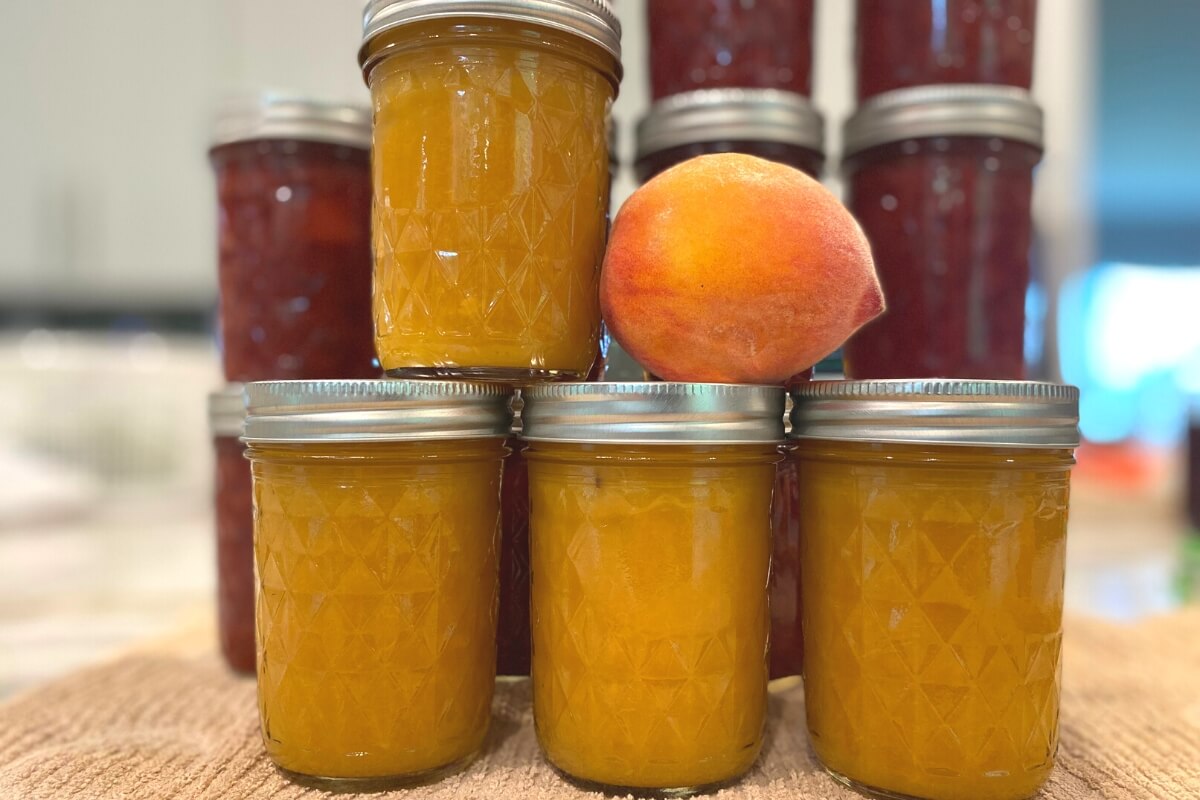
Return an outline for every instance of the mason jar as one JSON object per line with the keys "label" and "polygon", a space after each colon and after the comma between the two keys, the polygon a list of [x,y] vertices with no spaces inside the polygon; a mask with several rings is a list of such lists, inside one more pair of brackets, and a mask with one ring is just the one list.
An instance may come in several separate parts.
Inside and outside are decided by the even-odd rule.
{"label": "mason jar", "polygon": [[670,383],[541,384],[524,391],[523,430],[530,487],[534,722],[539,743],[551,765],[578,782],[618,793],[653,791],[684,795],[734,780],[751,767],[761,750],[767,698],[768,574],[771,555],[771,498],[782,435],[783,389],[773,387]]}
{"label": "mason jar", "polygon": [[702,88],[735,87],[775,88],[810,95],[812,86],[814,5],[812,0],[647,0],[651,97],[656,100],[675,94]]}
{"label": "mason jar", "polygon": [[522,401],[519,391],[514,397],[513,436],[505,443],[509,450],[505,459],[501,495],[501,521],[500,577],[497,634],[497,675],[513,677],[529,676],[531,665],[529,511],[528,471],[524,455],[525,446],[519,437],[522,429],[521,415]]}
{"label": "mason jar", "polygon": [[250,466],[245,457],[245,447],[241,440],[245,413],[242,384],[233,384],[209,395],[208,406],[214,453],[214,491],[213,496],[216,542],[218,634],[221,651],[226,663],[236,672],[253,673],[255,669],[253,511]]}
{"label": "mason jar", "polygon": [[768,89],[724,88],[699,90],[671,96],[656,102],[637,126],[636,172],[639,183],[644,183],[663,171],[696,156],[730,152],[752,155],[792,166],[818,179],[824,162],[824,120],[808,99],[798,93]]}
{"label": "mason jar", "polygon": [[373,298],[376,346],[387,374],[400,377],[451,376],[515,382],[585,377],[596,360],[600,330],[598,283],[606,236],[610,169],[606,125],[621,74],[619,22],[606,0],[563,0],[551,4],[514,0],[374,0],[367,5],[360,61],[372,94],[375,116],[373,148],[375,282]]}
{"label": "mason jar", "polygon": [[1070,471],[1078,440],[1078,389],[1054,384],[1002,381],[900,380],[814,383],[793,388],[792,438],[800,485],[805,699],[810,740],[817,758],[837,780],[868,792],[930,800],[1018,800],[1034,795],[1053,769],[1058,742],[1064,578]]}
{"label": "mason jar", "polygon": [[279,95],[266,95],[255,100],[227,105],[218,119],[209,156],[216,176],[218,209],[220,346],[225,379],[232,382],[295,379],[378,377],[370,317],[371,276],[370,205],[370,115],[367,109]]}
{"label": "mason jar", "polygon": [[488,728],[494,683],[500,481],[505,439],[510,433],[509,390],[496,385],[430,381],[317,381],[249,383],[245,435],[253,473],[258,644],[258,694],[263,737],[268,755],[282,771],[301,782],[335,790],[371,790],[436,777],[466,764],[482,747]]}
{"label": "mason jar", "polygon": [[856,49],[858,96],[860,101],[891,90],[922,85],[954,83],[1002,84],[1028,90],[1032,83],[1037,0],[857,0]]}
{"label": "mason jar", "polygon": [[1025,378],[1025,308],[1030,276],[1030,251],[1033,228],[1031,209],[1033,171],[1042,154],[1043,114],[1026,91],[1008,87],[976,85],[944,85],[900,90],[879,96],[861,106],[844,128],[844,167],[848,204],[870,242],[887,306],[885,313],[860,329],[844,346],[845,371],[851,379],[939,377],[1015,380]]}

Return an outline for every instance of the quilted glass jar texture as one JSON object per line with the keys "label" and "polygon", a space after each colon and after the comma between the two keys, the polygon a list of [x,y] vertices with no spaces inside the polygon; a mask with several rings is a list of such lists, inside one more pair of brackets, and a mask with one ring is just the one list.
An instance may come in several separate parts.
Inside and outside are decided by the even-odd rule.
{"label": "quilted glass jar texture", "polygon": [[815,753],[834,774],[858,786],[919,798],[1013,800],[1033,795],[1052,770],[1058,742],[1063,587],[1071,451],[804,441],[796,452],[801,491],[803,616],[808,724]]}
{"label": "quilted glass jar texture", "polygon": [[373,300],[377,351],[388,373],[408,377],[440,375],[512,380],[586,376],[595,361],[601,333],[597,283],[606,235],[610,171],[606,122],[616,89],[619,66],[610,52],[570,34],[511,20],[456,20],[424,22],[381,34],[368,44],[367,53],[377,53],[368,71],[375,116],[373,160],[375,280]]}
{"label": "quilted glass jar texture", "polygon": [[488,727],[494,676],[501,440],[435,442],[279,447],[261,446],[254,449],[259,697],[267,753],[282,768],[295,774],[346,780],[418,775],[445,768],[471,757],[481,747]]}
{"label": "quilted glass jar texture", "polygon": [[1043,382],[942,379],[819,381],[791,386],[791,453],[798,476],[805,699],[808,731],[815,756],[835,778],[867,794],[928,800],[1022,800],[1036,794],[1053,770],[1058,744],[1065,562],[1070,473],[1079,441],[1079,389]]}
{"label": "quilted glass jar texture", "polygon": [[300,782],[333,791],[370,791],[430,780],[466,765],[482,747],[488,728],[495,674],[501,474],[512,422],[508,387],[459,381],[325,380],[256,382],[245,385],[244,435],[253,485],[258,704],[265,752],[279,769]]}
{"label": "quilted glass jar texture", "polygon": [[766,706],[768,617],[767,583],[771,546],[770,505],[777,455],[773,446],[721,447],[585,445],[534,443],[526,452],[530,472],[534,706],[538,740],[551,763],[575,778],[610,787],[687,791],[735,779],[753,764],[761,747]]}

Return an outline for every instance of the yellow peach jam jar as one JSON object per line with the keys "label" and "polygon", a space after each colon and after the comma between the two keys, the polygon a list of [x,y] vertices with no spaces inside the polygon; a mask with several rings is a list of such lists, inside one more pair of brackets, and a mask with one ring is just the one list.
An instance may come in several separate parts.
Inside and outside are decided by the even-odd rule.
{"label": "yellow peach jam jar", "polygon": [[810,383],[793,388],[792,436],[800,486],[802,615],[807,723],[814,752],[830,773],[841,782],[875,795],[932,800],[1017,800],[1035,795],[1053,768],[1058,742],[1064,568],[1070,472],[1078,439],[1078,392],[1074,387],[1032,382],[930,379]]}
{"label": "yellow peach jam jar", "polygon": [[530,487],[532,678],[535,731],[546,758],[559,772],[584,785],[612,792],[691,794],[730,782],[753,766],[762,745],[767,698],[768,574],[771,555],[771,500],[782,435],[783,390],[771,387],[670,383],[543,384],[524,390],[523,428]]}
{"label": "yellow peach jam jar", "polygon": [[431,381],[328,380],[248,383],[245,437],[253,474],[258,694],[262,733],[267,753],[280,770],[298,782],[333,790],[370,790],[431,779],[466,764],[482,747],[488,728],[494,680],[499,502],[502,461],[511,421],[508,390],[496,385]]}
{"label": "yellow peach jam jar", "polygon": [[373,100],[373,236],[375,263],[373,302],[377,353],[385,370],[394,377],[458,377],[515,382],[584,378],[595,361],[601,332],[597,282],[606,238],[610,166],[606,125],[620,79],[620,25],[607,0],[373,0],[366,7],[360,60]]}

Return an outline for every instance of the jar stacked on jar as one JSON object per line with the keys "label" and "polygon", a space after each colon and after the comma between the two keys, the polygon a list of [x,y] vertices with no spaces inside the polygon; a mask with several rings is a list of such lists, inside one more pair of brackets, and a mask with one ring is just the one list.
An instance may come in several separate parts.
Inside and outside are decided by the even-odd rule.
{"label": "jar stacked on jar", "polygon": [[[372,790],[430,781],[467,766],[486,747],[496,675],[530,675],[534,727],[544,758],[567,780],[614,794],[692,795],[734,782],[758,761],[766,734],[769,677],[801,672],[801,621],[811,649],[804,658],[808,726],[815,753],[837,780],[892,796],[1025,798],[1046,779],[1057,743],[1063,560],[1069,465],[1077,436],[1077,393],[1068,387],[1009,381],[790,381],[786,387],[678,382],[594,383],[604,333],[597,299],[610,193],[609,113],[621,78],[620,26],[607,0],[370,0],[359,57],[372,98],[368,204],[340,202],[289,231],[288,202],[316,203],[327,186],[274,171],[275,138],[250,139],[260,160],[227,175],[215,148],[225,218],[240,212],[239,247],[222,248],[222,316],[228,379],[244,382],[244,419],[228,391],[211,401],[223,491],[240,543],[252,500],[255,657],[227,655],[256,669],[263,743],[274,764],[295,781],[332,791]],[[763,156],[816,175],[823,160],[822,120],[809,103],[812,3],[671,2],[650,2],[652,36],[704,47],[654,46],[655,92],[664,94],[637,130],[641,180],[695,155],[739,151]],[[359,303],[351,259],[311,256],[305,247],[344,213],[371,237],[370,296],[320,336],[375,334],[368,369],[349,340],[316,349],[339,366],[302,371],[309,354],[278,343],[276,320],[317,307],[317,288],[303,298],[288,283],[323,268]],[[301,371],[245,374],[229,368],[232,340],[241,354]],[[231,591],[227,601],[245,630],[246,591]],[[313,335],[336,315],[326,306],[300,328]],[[1028,124],[1006,117],[1006,136],[1026,145]],[[861,123],[873,148],[892,118]],[[280,154],[302,156],[309,148],[285,137]],[[250,550],[228,557],[245,574]],[[367,170],[365,147],[345,159]],[[794,403],[785,446],[785,394]]]}
{"label": "jar stacked on jar", "polygon": [[331,378],[362,378],[378,375],[369,320],[371,268],[369,216],[371,193],[369,165],[370,119],[368,109],[280,95],[265,95],[228,104],[218,118],[209,157],[215,173],[218,213],[219,340],[226,387],[210,397],[210,413],[216,458],[215,505],[220,640],[227,662],[235,671],[254,672],[251,477],[241,444],[242,384],[250,381]]}
{"label": "jar stacked on jar", "polygon": [[1030,278],[1032,172],[1042,153],[1042,112],[1030,96],[1036,0],[858,0],[856,49],[859,107],[844,127],[843,171],[847,187],[847,202],[869,238],[889,310],[849,340],[844,357],[847,377],[864,379],[923,377],[1022,379],[1025,375],[1026,299]]}
{"label": "jar stacked on jar", "polygon": [[253,471],[257,533],[259,702],[266,748],[278,767],[299,781],[333,789],[372,789],[431,779],[471,762],[487,734],[495,676],[530,673],[529,493],[512,406],[515,393],[547,382],[582,381],[602,375],[605,343],[598,302],[599,273],[607,232],[611,170],[609,113],[621,77],[619,24],[607,3],[590,0],[538,3],[471,0],[375,0],[366,7],[360,61],[372,98],[370,231],[374,260],[370,308],[361,319],[374,328],[373,350],[386,377],[380,380],[275,381],[248,384],[246,434]]}

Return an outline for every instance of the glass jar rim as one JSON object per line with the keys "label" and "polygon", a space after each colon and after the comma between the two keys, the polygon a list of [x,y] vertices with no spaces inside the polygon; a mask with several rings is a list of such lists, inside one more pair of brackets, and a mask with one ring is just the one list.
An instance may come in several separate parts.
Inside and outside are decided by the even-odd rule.
{"label": "glass jar rim", "polygon": [[530,441],[635,444],[779,444],[783,439],[784,389],[772,386],[669,382],[547,383],[523,389],[522,438]]}
{"label": "glass jar rim", "polygon": [[511,435],[511,388],[500,384],[465,381],[361,379],[357,380],[313,380],[254,382],[245,386],[247,416],[243,441],[249,444],[383,442],[503,437]]}
{"label": "glass jar rim", "polygon": [[808,99],[797,93],[774,89],[734,88],[714,88],[697,90],[669,96],[655,102],[636,127],[636,158],[640,160],[667,149],[701,143],[723,141],[762,141],[794,145],[824,155],[824,119]]}
{"label": "glass jar rim", "polygon": [[899,379],[851,381],[817,381],[793,387],[790,440],[802,439],[1029,448],[1073,448],[1079,445],[1079,390],[1073,386],[1043,382],[951,379]]}
{"label": "glass jar rim", "polygon": [[846,121],[843,128],[843,156],[848,157],[881,145],[913,139],[958,136],[1003,138],[1031,145],[1041,150],[1044,146],[1044,114],[1028,91],[1017,87],[986,84],[938,84],[905,88],[882,93],[863,103]]}

